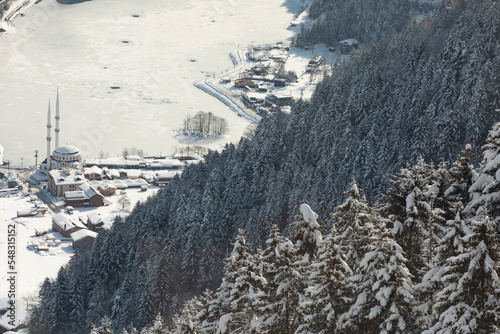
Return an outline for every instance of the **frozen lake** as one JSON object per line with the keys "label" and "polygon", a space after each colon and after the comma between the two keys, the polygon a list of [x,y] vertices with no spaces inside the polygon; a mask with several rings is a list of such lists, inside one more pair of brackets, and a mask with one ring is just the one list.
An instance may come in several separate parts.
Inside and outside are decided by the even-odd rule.
{"label": "frozen lake", "polygon": [[[46,153],[46,122],[47,104],[50,97],[54,116],[56,89],[60,89],[60,145],[67,143],[80,147],[84,156],[97,156],[101,150],[113,156],[121,154],[123,148],[135,146],[150,154],[171,154],[176,147],[199,144],[214,147],[226,142],[237,142],[248,124],[217,100],[194,87],[194,82],[232,68],[229,53],[252,43],[261,44],[288,40],[294,32],[287,28],[293,16],[304,0],[158,0],[97,0],[71,5],[62,5],[53,0],[44,0],[25,11],[25,15],[16,17],[13,24],[18,33],[0,35],[0,142],[5,148],[5,159],[18,166],[24,157],[24,165],[34,165],[34,150],[38,150],[42,160]],[[193,115],[200,110],[209,111],[228,120],[230,131],[226,137],[217,140],[197,142],[176,134],[186,115]]]}

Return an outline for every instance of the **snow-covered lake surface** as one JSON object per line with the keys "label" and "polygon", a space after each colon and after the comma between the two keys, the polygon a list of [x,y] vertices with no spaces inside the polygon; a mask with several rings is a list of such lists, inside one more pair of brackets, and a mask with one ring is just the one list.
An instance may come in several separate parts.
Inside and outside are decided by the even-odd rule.
{"label": "snow-covered lake surface", "polygon": [[[289,39],[294,32],[287,26],[304,0],[255,0],[250,2],[237,0],[97,0],[71,5],[58,4],[55,0],[44,0],[25,11],[24,16],[18,16],[13,23],[16,33],[0,35],[0,142],[5,148],[4,159],[18,166],[23,156],[25,166],[34,164],[34,150],[40,150],[39,155],[45,156],[46,117],[48,98],[55,105],[56,88],[60,90],[61,121],[60,144],[70,143],[80,148],[85,157],[97,156],[101,150],[112,155],[121,154],[122,148],[135,146],[150,154],[171,154],[176,147],[201,144],[216,147],[220,144],[237,141],[249,123],[238,116],[216,99],[196,88],[193,83],[209,75],[218,74],[233,67],[228,53],[250,44],[272,43]],[[176,130],[181,126],[186,115],[193,115],[200,110],[209,111],[228,120],[231,130],[223,139],[198,142],[178,135]]]}

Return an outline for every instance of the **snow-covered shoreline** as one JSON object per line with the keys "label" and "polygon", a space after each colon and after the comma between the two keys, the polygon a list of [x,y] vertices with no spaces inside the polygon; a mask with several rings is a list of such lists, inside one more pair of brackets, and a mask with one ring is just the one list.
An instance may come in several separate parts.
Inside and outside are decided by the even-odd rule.
{"label": "snow-covered shoreline", "polygon": [[10,4],[9,9],[6,11],[1,19],[0,26],[0,37],[4,33],[12,33],[16,31],[12,26],[11,23],[15,17],[19,14],[25,9],[42,0],[13,0]]}
{"label": "snow-covered shoreline", "polygon": [[255,124],[260,121],[260,116],[244,106],[239,99],[236,99],[225,92],[222,88],[218,87],[216,82],[223,77],[233,74],[243,68],[246,64],[246,55],[245,50],[240,49],[234,54],[229,55],[235,66],[232,70],[226,72],[218,76],[205,79],[194,83],[195,86],[210,95],[216,98],[238,115]]}

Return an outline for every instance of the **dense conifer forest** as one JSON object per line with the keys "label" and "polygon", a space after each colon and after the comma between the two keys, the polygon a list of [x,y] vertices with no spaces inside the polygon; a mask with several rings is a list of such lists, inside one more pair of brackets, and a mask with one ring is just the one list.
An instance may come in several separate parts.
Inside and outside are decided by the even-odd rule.
{"label": "dense conifer forest", "polygon": [[[489,0],[443,0],[429,15],[416,21],[410,20],[381,36],[361,38],[364,47],[319,84],[311,102],[298,101],[290,114],[279,112],[264,119],[253,134],[208,155],[204,163],[191,166],[147,203],[139,204],[125,221],[117,219],[110,231],[100,233],[91,250],[78,250],[54,281],[46,280],[40,290],[40,304],[33,310],[29,327],[31,333],[90,333],[102,333],[141,330],[160,333],[171,323],[170,333],[251,333],[255,332],[318,333],[373,333],[442,333],[464,326],[474,333],[491,332],[499,320],[499,295],[497,238],[494,229],[500,209],[497,193],[499,134],[498,125],[490,134],[483,154],[480,149],[494,122],[499,121],[500,95],[500,3]],[[371,10],[385,11],[395,1],[381,0]],[[317,1],[316,6],[340,6],[345,0]],[[339,40],[348,36],[332,31],[328,38]],[[320,41],[324,37],[303,35],[298,38]],[[325,11],[323,23],[336,11]]]}

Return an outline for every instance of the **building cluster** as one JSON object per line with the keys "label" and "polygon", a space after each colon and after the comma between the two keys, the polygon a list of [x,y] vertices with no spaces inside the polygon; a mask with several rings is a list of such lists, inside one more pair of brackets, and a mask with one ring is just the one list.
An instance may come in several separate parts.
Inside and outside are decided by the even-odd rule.
{"label": "building cluster", "polygon": [[274,45],[257,46],[250,49],[248,57],[253,63],[251,67],[240,74],[240,79],[234,80],[234,86],[246,90],[242,95],[243,101],[246,105],[262,114],[269,113],[281,107],[287,107],[293,105],[294,99],[291,95],[281,92],[280,89],[297,80],[297,75],[292,71],[285,72],[285,65],[287,61],[289,48],[280,44]]}
{"label": "building cluster", "polygon": [[117,189],[138,188],[145,191],[149,185],[153,185],[162,186],[171,181],[181,171],[163,170],[152,170],[122,169],[118,170],[93,166],[94,167],[85,168],[83,172],[74,169],[52,170],[48,173],[48,188],[51,194],[55,197],[63,197],[66,206],[79,207],[98,207],[106,204],[104,197],[116,194]]}
{"label": "building cluster", "polygon": [[52,217],[52,228],[59,233],[65,238],[71,238],[74,248],[91,245],[94,241],[99,231],[103,229],[109,229],[111,226],[111,222],[102,218],[97,212],[92,212],[87,215],[76,218],[63,213],[58,213]]}
{"label": "building cluster", "polygon": [[40,164],[40,170],[47,175],[47,187],[53,197],[62,197],[66,206],[77,207],[98,207],[106,204],[104,197],[114,195],[117,189],[136,187],[146,190],[149,184],[161,186],[170,181],[178,174],[182,172],[186,160],[192,157],[181,157],[177,159],[169,159],[164,156],[140,157],[136,156],[101,159],[90,159],[83,161],[81,153],[77,147],[68,144],[59,146],[59,135],[60,131],[59,124],[60,117],[59,110],[59,92],[57,92],[56,103],[55,130],[55,149],[51,152],[52,142],[52,122],[50,102],[48,107],[47,120],[47,156]]}

